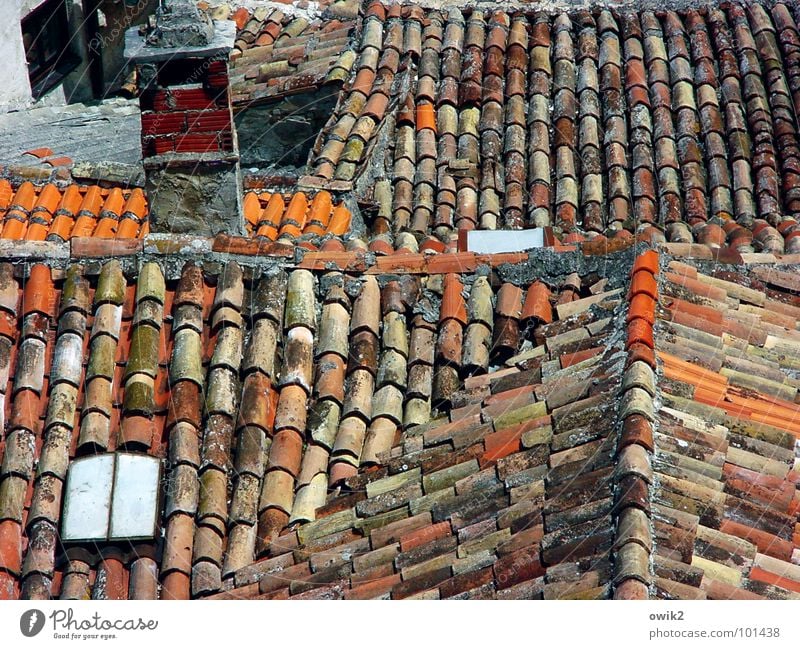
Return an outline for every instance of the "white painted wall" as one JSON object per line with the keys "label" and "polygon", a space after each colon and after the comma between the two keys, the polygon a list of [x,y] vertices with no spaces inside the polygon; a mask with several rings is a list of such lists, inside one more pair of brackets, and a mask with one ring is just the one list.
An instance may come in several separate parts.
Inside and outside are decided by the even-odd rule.
{"label": "white painted wall", "polygon": [[32,102],[31,90],[23,45],[20,21],[23,9],[28,13],[32,8],[39,4],[40,0],[0,0],[0,62],[0,113],[24,107]]}
{"label": "white painted wall", "polygon": [[[0,114],[30,106],[33,102],[21,30],[21,20],[47,0],[0,0],[0,59],[3,63],[0,67]],[[59,85],[50,92],[38,100],[37,105],[61,105],[65,103],[63,86]]]}
{"label": "white painted wall", "polygon": [[[20,8],[20,16],[25,17],[33,11],[37,7],[45,2],[47,0],[19,0]],[[15,0],[4,0],[4,2],[7,2],[12,5]]]}

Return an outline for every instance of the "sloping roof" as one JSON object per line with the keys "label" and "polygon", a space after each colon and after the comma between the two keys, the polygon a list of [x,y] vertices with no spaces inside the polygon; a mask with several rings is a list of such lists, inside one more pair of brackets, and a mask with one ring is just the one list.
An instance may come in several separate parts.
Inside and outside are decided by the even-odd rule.
{"label": "sloping roof", "polygon": [[[138,188],[132,190],[74,183],[34,184],[28,181],[13,184],[0,178],[0,239],[61,242],[75,238],[120,239],[144,238],[149,234],[148,205],[144,192]],[[262,243],[278,242],[289,247],[297,245],[316,251],[320,239],[341,238],[349,233],[352,217],[350,210],[341,202],[336,202],[329,192],[323,190],[310,195],[300,192],[287,194],[263,191],[244,193],[243,208],[248,237]]]}
{"label": "sloping roof", "polygon": [[[173,264],[124,260],[67,269],[1,265],[6,435],[0,450],[0,572],[4,596],[124,597],[566,597],[597,598],[794,596],[800,589],[795,573],[797,507],[795,458],[797,381],[792,359],[798,312],[789,265],[778,271],[774,264],[701,268],[648,251],[635,259],[626,251],[602,257],[552,252],[522,263],[474,273],[368,275],[263,266]],[[165,460],[161,540],[103,549],[59,547],[62,485],[70,458],[117,448],[154,455]]]}
{"label": "sloping roof", "polygon": [[308,246],[312,249],[317,248],[312,240],[327,236],[342,237],[348,233],[352,216],[349,209],[341,202],[336,203],[329,192],[323,190],[311,196],[298,192],[288,195],[271,192],[247,192],[244,197],[243,207],[247,230],[249,235],[268,242],[275,241]]}
{"label": "sloping roof", "polygon": [[[512,522],[531,508],[517,503],[538,473],[530,472],[505,486],[503,478],[542,464],[550,433],[546,392],[572,383],[559,369],[583,360],[587,375],[607,375],[615,361],[598,355],[611,324],[597,314],[575,319],[580,336],[549,305],[550,288],[539,282],[523,303],[524,292],[509,282],[493,289],[486,278],[453,275],[385,280],[306,271],[260,271],[230,263],[212,275],[189,263],[177,278],[166,278],[152,261],[126,277],[118,260],[89,272],[76,265],[65,273],[40,264],[18,278],[10,265],[2,266],[4,329],[6,435],[0,479],[0,550],[5,596],[81,595],[91,587],[96,597],[156,596],[152,574],[158,574],[162,597],[213,594],[236,572],[290,539],[277,536],[289,521],[321,520],[302,528],[301,537],[319,539],[346,516],[334,513],[345,504],[363,532],[399,519],[396,507],[430,512],[435,504],[421,490],[453,492],[455,480],[486,478],[499,466],[502,478],[494,478],[491,509],[506,510],[497,542],[511,536]],[[62,481],[69,458],[117,448],[152,454],[169,460],[165,496],[163,547],[145,543],[108,556],[70,550],[66,564],[57,544]],[[542,385],[537,396],[530,390],[507,391],[523,383],[480,373],[521,347],[520,315],[525,326],[555,320],[539,333],[552,341],[532,355],[526,377]],[[553,298],[567,304],[590,288],[574,274],[553,285]],[[401,504],[398,493],[355,504],[413,476]],[[478,400],[451,407],[466,375]],[[389,456],[417,452],[414,471],[409,472]],[[522,442],[523,422],[536,410],[537,429]],[[437,411],[458,421],[458,429],[430,419]],[[326,506],[328,481],[356,494],[335,493]],[[596,274],[586,273],[595,291],[603,286]],[[610,309],[620,296],[599,294]],[[408,429],[398,443],[394,433],[403,422]],[[439,500],[454,516],[456,501]],[[530,535],[512,538],[509,552]],[[481,408],[495,423],[479,423]],[[550,395],[551,409],[565,397]],[[582,384],[570,401],[585,396]],[[314,509],[325,505],[333,519]],[[460,291],[472,283],[468,299]]]}
{"label": "sloping roof", "polygon": [[315,88],[324,84],[345,81],[355,58],[350,48],[350,35],[355,24],[354,20],[324,19],[283,11],[279,8],[259,7],[251,11],[243,7],[233,10],[227,5],[219,5],[210,11],[215,19],[236,21],[237,36],[231,58],[230,76],[233,107],[245,106],[254,102],[265,101]]}
{"label": "sloping roof", "polygon": [[[142,192],[73,185],[0,185],[1,238],[71,240],[56,258],[34,247],[0,266],[0,598],[594,598],[796,598],[800,592],[798,466],[798,255],[794,255],[796,25],[784,5],[657,13],[449,11],[373,3],[365,10],[354,74],[315,149],[305,191],[251,191],[243,198],[248,237],[148,237]],[[66,474],[73,459],[116,449],[158,457],[164,469],[158,538],[136,542],[62,547],[59,537]],[[453,252],[458,229],[553,225],[563,242],[554,249],[491,256]],[[240,12],[240,50],[245,52],[278,21]],[[141,239],[104,245],[135,222]]]}
{"label": "sloping roof", "polygon": [[37,106],[24,110],[0,114],[0,163],[29,166],[39,165],[48,170],[54,167],[72,167],[73,161],[95,163],[112,161],[124,165],[131,165],[127,170],[131,179],[141,173],[140,113],[137,101],[113,97],[91,105],[79,103],[56,106]]}
{"label": "sloping roof", "polygon": [[[699,242],[714,246],[731,245],[741,251],[793,252],[800,203],[795,195],[800,154],[797,125],[800,42],[795,8],[788,4],[729,4],[704,10],[654,11],[567,9],[548,12],[450,8],[441,10],[372,2],[365,11],[353,74],[327,127],[322,131],[311,156],[307,186],[356,187],[373,196],[379,211],[371,236],[392,242],[392,235],[407,229],[447,239],[459,228],[514,228],[553,224],[567,240],[642,232],[654,241]],[[358,186],[361,174],[378,181]]]}
{"label": "sloping roof", "polygon": [[798,324],[800,313],[793,272],[772,266],[759,266],[746,269],[697,267],[678,261],[669,261],[661,278],[656,344],[663,371],[661,402],[656,428],[654,467],[655,586],[657,595],[669,598],[781,598],[800,593],[799,547],[796,448],[800,433],[796,352],[800,343]]}

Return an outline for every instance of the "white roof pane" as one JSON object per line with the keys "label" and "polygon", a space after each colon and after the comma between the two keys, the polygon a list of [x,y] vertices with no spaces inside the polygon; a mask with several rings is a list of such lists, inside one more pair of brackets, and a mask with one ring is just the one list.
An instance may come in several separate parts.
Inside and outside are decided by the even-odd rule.
{"label": "white roof pane", "polygon": [[467,250],[480,254],[488,254],[523,251],[534,248],[540,248],[544,246],[544,228],[534,228],[526,230],[471,230],[467,232]]}
{"label": "white roof pane", "polygon": [[153,538],[156,525],[160,463],[157,458],[143,455],[122,453],[117,455],[117,464],[114,488],[114,494],[109,538],[120,539]]}
{"label": "white roof pane", "polygon": [[62,535],[63,541],[101,540],[107,537],[113,470],[114,456],[110,454],[77,459],[71,464],[67,478]]}

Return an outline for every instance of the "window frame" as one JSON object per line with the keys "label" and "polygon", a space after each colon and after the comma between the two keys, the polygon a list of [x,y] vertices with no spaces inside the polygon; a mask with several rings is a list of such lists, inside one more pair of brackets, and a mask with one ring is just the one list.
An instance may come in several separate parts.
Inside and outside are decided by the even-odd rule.
{"label": "window frame", "polygon": [[[32,94],[36,100],[61,83],[67,75],[79,65],[81,59],[76,54],[69,27],[70,23],[66,0],[46,0],[21,20],[21,29]],[[36,54],[36,64],[32,69],[30,59],[32,54]],[[53,50],[48,55],[48,48]]]}

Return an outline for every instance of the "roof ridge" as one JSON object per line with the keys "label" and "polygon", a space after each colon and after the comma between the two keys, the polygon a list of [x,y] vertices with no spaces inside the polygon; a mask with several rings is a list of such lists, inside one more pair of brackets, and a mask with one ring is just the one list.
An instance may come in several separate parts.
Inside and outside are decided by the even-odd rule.
{"label": "roof ridge", "polygon": [[652,472],[654,405],[656,386],[653,328],[657,295],[656,280],[659,264],[658,252],[648,249],[637,257],[632,267],[630,285],[626,348],[628,355],[622,381],[618,415],[621,425],[617,446],[617,456],[614,474],[614,510],[616,514],[613,551],[614,562],[613,599],[648,599],[652,575],[650,556],[653,548],[654,535],[650,520]]}

